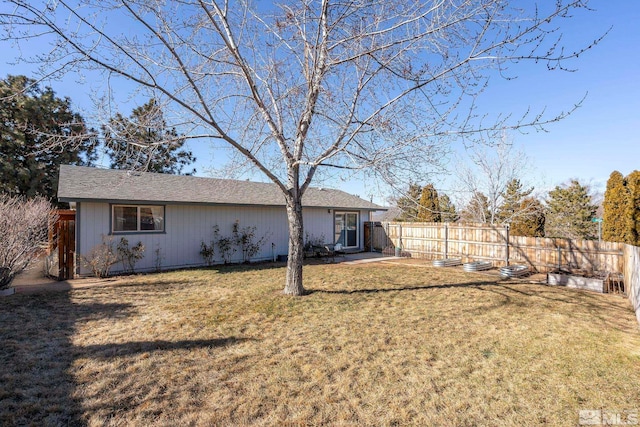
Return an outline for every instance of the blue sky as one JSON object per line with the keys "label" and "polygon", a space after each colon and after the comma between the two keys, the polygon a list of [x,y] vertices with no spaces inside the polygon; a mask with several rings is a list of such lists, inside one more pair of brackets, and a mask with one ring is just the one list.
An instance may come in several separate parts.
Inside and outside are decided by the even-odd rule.
{"label": "blue sky", "polygon": [[[640,1],[631,0],[601,1],[590,2],[593,11],[577,15],[564,32],[565,42],[571,45],[587,43],[611,29],[609,33],[600,44],[589,50],[571,65],[578,69],[573,72],[548,71],[544,64],[521,64],[510,69],[517,78],[509,81],[495,77],[484,95],[484,110],[491,113],[512,111],[515,117],[529,109],[533,112],[545,110],[551,115],[570,108],[586,96],[580,107],[571,115],[559,122],[548,125],[545,132],[511,133],[509,137],[516,147],[525,152],[531,163],[531,170],[526,178],[541,194],[573,178],[592,185],[596,191],[603,192],[610,173],[616,169],[625,175],[640,168],[640,26]],[[382,201],[373,183],[353,181],[345,184],[343,189],[367,198],[374,194],[374,200]],[[449,182],[435,185],[449,189]]]}
{"label": "blue sky", "polygon": [[640,21],[640,2],[619,0],[591,2],[596,11],[582,16],[570,26],[573,33],[565,32],[568,39],[589,40],[611,27],[611,31],[599,45],[585,53],[576,63],[577,71],[570,73],[547,72],[543,67],[532,68],[521,73],[515,82],[496,82],[497,104],[505,103],[515,110],[531,104],[533,110],[545,107],[551,112],[569,108],[586,94],[586,99],[577,111],[563,121],[548,126],[549,133],[512,134],[512,138],[530,157],[538,173],[544,176],[550,185],[556,185],[571,178],[577,178],[603,187],[613,169],[626,174],[640,167],[640,33],[638,25]]}
{"label": "blue sky", "polygon": [[[586,95],[581,107],[568,118],[547,127],[548,132],[515,133],[510,135],[511,140],[530,157],[533,169],[530,179],[539,189],[548,189],[571,178],[578,178],[602,190],[610,173],[615,169],[625,174],[640,168],[640,32],[637,27],[640,20],[640,0],[592,0],[590,4],[596,11],[580,14],[565,27],[564,36],[568,44],[587,43],[613,27],[603,41],[571,65],[579,69],[573,73],[549,72],[544,64],[517,66],[512,67],[512,75],[518,75],[517,79],[508,81],[495,77],[484,96],[484,110],[489,112],[512,111],[516,116],[530,108],[534,113],[544,108],[551,114],[568,109]],[[95,81],[78,84],[76,76],[69,76],[66,80],[49,82],[59,96],[69,96],[81,113],[93,109],[89,94],[92,88],[99,90],[105,82]],[[385,198],[371,182],[356,179],[349,181],[336,181],[333,186],[366,198],[374,197],[374,201],[382,203]],[[27,66],[10,64],[12,47],[7,43],[0,43],[4,59],[0,60],[0,75],[31,73]],[[208,143],[191,146],[198,159],[197,169],[201,174],[222,156],[211,157],[213,149]],[[131,106],[124,106],[121,111],[128,114],[131,110]]]}
{"label": "blue sky", "polygon": [[[525,152],[531,163],[531,170],[526,179],[542,193],[573,178],[592,185],[596,191],[604,192],[611,171],[617,170],[626,175],[640,166],[640,1],[632,0],[590,1],[592,12],[580,14],[565,27],[564,40],[570,45],[588,43],[604,33],[611,27],[609,34],[595,47],[589,50],[571,65],[578,69],[574,72],[548,71],[544,64],[522,64],[511,68],[517,78],[509,81],[499,78],[493,78],[484,96],[484,110],[491,113],[512,111],[515,117],[525,112],[530,107],[532,112],[546,111],[551,114],[569,109],[586,96],[580,107],[573,114],[561,121],[547,126],[547,132],[511,133],[509,137],[517,148]],[[375,185],[353,182],[344,189],[366,197],[375,191]],[[448,188],[450,184],[444,183],[441,187]]]}

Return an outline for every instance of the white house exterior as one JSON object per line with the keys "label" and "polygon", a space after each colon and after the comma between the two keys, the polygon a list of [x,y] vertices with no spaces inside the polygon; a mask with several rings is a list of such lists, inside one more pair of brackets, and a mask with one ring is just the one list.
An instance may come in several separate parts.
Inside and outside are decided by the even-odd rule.
{"label": "white house exterior", "polygon": [[[284,198],[279,190],[274,184],[149,173],[143,173],[73,166],[61,166],[58,193],[59,200],[76,206],[76,269],[78,274],[87,274],[91,271],[79,261],[90,254],[93,248],[101,244],[104,236],[112,236],[117,244],[121,236],[127,238],[131,247],[140,241],[146,246],[144,258],[137,262],[135,271],[150,271],[156,268],[171,269],[205,265],[200,253],[202,242],[209,243],[213,238],[213,227],[218,225],[221,235],[231,236],[233,224],[237,221],[240,227],[256,226],[256,239],[266,236],[261,250],[251,261],[270,260],[275,256],[288,254],[288,229]],[[328,243],[341,243],[346,249],[359,250],[364,248],[364,223],[370,220],[370,212],[384,208],[339,190],[314,188],[309,188],[303,198],[303,215],[305,234]],[[242,262],[242,252],[234,253],[232,261]],[[120,263],[112,268],[113,272],[121,271],[124,267]],[[216,262],[222,262],[220,255],[216,252]]]}

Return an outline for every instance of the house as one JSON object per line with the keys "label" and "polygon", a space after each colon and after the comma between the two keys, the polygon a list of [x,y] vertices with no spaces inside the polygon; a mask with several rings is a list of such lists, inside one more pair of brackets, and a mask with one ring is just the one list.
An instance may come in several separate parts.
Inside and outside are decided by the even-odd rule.
{"label": "house", "polygon": [[397,220],[403,213],[402,209],[392,206],[379,211],[372,213],[371,217],[371,221],[378,222],[392,222]]}
{"label": "house", "polygon": [[[62,165],[60,169],[58,197],[61,202],[69,202],[76,211],[75,248],[77,259],[88,256],[93,249],[102,243],[103,236],[126,237],[133,247],[139,240],[147,247],[144,256],[136,265],[136,271],[151,271],[160,263],[162,268],[179,268],[204,265],[204,260],[200,253],[202,242],[211,242],[213,227],[217,225],[222,235],[231,235],[232,226],[238,220],[240,227],[256,226],[256,239],[266,236],[264,244],[252,261],[267,260],[288,253],[288,227],[284,196],[275,184],[233,180],[114,170]],[[346,249],[360,250],[364,248],[364,224],[369,221],[372,212],[384,208],[342,191],[333,189],[309,188],[303,198],[303,216],[305,235],[328,243],[339,243]],[[76,266],[76,274],[87,274],[91,271],[79,261]],[[237,251],[231,261],[242,261],[242,254]],[[112,272],[122,271],[123,265],[114,265]],[[223,262],[217,252],[215,262]]]}

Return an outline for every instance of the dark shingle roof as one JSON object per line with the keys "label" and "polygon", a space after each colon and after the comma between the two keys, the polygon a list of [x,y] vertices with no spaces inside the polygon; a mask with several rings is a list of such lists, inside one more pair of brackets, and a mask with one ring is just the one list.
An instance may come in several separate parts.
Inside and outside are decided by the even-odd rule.
{"label": "dark shingle roof", "polygon": [[372,214],[371,219],[372,221],[385,222],[392,222],[396,220],[396,218],[400,217],[402,213],[401,209],[397,207],[386,207],[385,210],[387,211],[382,211]]}
{"label": "dark shingle roof", "polygon": [[[239,205],[285,206],[285,201],[282,192],[275,184],[233,180],[126,171],[61,165],[58,189],[58,199],[64,202],[87,201],[134,202],[159,203],[183,203]],[[341,208],[371,210],[385,209],[355,196],[339,190],[331,189],[309,188],[303,197],[303,205],[311,207]]]}

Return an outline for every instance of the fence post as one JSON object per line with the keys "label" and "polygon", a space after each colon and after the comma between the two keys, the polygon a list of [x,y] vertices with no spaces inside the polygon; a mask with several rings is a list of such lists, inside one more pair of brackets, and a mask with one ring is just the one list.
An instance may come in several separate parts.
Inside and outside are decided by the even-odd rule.
{"label": "fence post", "polygon": [[509,249],[509,233],[510,227],[508,223],[505,228],[506,238],[505,245],[506,243],[506,266],[509,266],[509,260],[510,256]]}
{"label": "fence post", "polygon": [[58,271],[57,280],[64,280],[65,253],[65,249],[66,241],[65,243],[66,231],[66,222],[60,222],[58,226],[57,232],[58,232],[57,238],[58,252]]}
{"label": "fence post", "polygon": [[445,222],[444,225],[444,259],[448,259],[448,223]]}
{"label": "fence post", "polygon": [[389,222],[386,222],[384,228],[385,226],[385,247],[383,248],[383,252],[384,254],[384,250],[391,247],[393,243],[390,237],[389,232],[389,226],[390,226]]}
{"label": "fence post", "polygon": [[558,253],[558,257],[557,255],[558,261],[558,272],[562,271],[561,270],[561,247],[559,246],[557,247]]}
{"label": "fence post", "polygon": [[374,241],[373,243],[374,237],[375,225],[374,221],[370,221],[369,223],[370,227],[369,229],[370,233],[369,234],[370,252],[374,252]]}

